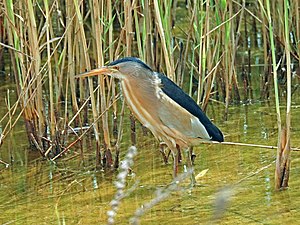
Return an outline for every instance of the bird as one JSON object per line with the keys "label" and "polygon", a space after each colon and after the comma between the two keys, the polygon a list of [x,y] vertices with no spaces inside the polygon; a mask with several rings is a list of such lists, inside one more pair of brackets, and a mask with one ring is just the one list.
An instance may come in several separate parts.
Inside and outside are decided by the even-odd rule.
{"label": "bird", "polygon": [[76,78],[81,78],[99,75],[107,75],[120,80],[121,87],[124,99],[133,114],[145,127],[149,129],[158,140],[165,143],[172,152],[174,161],[173,168],[173,174],[176,178],[178,170],[178,147],[185,149],[189,149],[190,147],[199,145],[200,142],[207,141],[212,141],[223,142],[224,138],[223,134],[217,126],[212,123],[212,122],[201,109],[197,103],[177,85],[165,75],[161,73],[153,71],[152,68],[140,59],[135,57],[124,57],[111,62],[105,66],[85,72],[76,76]]}

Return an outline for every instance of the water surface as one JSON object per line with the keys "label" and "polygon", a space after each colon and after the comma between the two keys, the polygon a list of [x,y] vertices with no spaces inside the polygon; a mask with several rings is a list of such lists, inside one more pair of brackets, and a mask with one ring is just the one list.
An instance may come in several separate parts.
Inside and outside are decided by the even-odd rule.
{"label": "water surface", "polygon": [[[300,219],[299,209],[300,205],[300,182],[298,178],[300,174],[299,157],[299,152],[292,152],[292,166],[289,189],[281,192],[274,192],[274,170],[275,150],[260,148],[218,145],[202,145],[194,149],[197,155],[195,163],[195,170],[196,174],[206,169],[209,171],[198,181],[198,185],[190,190],[188,179],[179,184],[179,190],[171,193],[168,198],[156,205],[141,218],[141,224],[209,224],[213,222],[220,224],[297,224]],[[94,166],[93,149],[85,151],[85,163],[81,163],[80,158],[73,152],[54,163],[41,159],[38,153],[28,150],[26,136],[23,130],[23,125],[21,120],[11,136],[7,138],[0,152],[0,158],[12,164],[7,168],[0,164],[0,224],[105,224],[107,220],[107,211],[111,209],[109,204],[115,193],[116,189],[113,183],[117,173],[106,171],[95,171]],[[122,201],[116,219],[116,224],[127,224],[137,209],[156,197],[156,191],[167,187],[172,182],[172,165],[164,165],[158,149],[158,145],[152,135],[144,136],[142,130],[138,128],[138,154],[135,158],[132,168],[134,174],[127,178],[126,191],[136,184],[135,189]],[[227,123],[222,118],[222,106],[212,103],[208,111],[226,136],[226,140],[230,141],[270,145],[276,145],[277,138],[276,117],[273,103],[263,103],[258,102],[247,105],[231,106]],[[299,146],[297,135],[300,127],[298,122],[300,113],[296,103],[294,103],[292,113],[292,146]],[[124,139],[122,145],[122,157],[126,153],[128,142]],[[66,158],[71,156],[75,157],[71,160]],[[179,169],[183,171],[183,162]]]}

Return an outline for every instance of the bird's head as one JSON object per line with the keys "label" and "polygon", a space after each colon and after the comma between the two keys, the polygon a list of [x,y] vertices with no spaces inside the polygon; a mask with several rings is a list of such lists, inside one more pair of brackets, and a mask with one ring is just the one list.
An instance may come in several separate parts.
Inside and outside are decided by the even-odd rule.
{"label": "bird's head", "polygon": [[76,76],[74,77],[79,78],[81,78],[99,75],[109,75],[116,78],[120,79],[133,78],[137,78],[143,76],[148,76],[148,75],[153,73],[152,69],[146,64],[144,62],[137,58],[131,57],[125,57],[127,58],[122,58],[117,60],[110,63],[106,66],[83,73]]}

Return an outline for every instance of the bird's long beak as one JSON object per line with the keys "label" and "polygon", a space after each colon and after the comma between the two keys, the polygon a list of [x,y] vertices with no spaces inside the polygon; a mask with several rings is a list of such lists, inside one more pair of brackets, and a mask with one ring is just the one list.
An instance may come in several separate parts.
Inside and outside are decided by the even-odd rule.
{"label": "bird's long beak", "polygon": [[83,78],[92,76],[101,75],[109,75],[113,73],[118,71],[117,67],[107,66],[103,67],[97,69],[94,69],[90,71],[83,73],[80,74],[75,76],[75,78]]}

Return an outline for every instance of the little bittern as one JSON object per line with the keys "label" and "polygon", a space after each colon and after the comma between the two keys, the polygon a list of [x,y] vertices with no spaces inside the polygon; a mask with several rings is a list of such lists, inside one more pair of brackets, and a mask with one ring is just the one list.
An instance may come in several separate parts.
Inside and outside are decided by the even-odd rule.
{"label": "little bittern", "polygon": [[196,102],[171,80],[166,76],[160,73],[154,71],[146,64],[137,58],[131,57],[127,57],[112,62],[101,68],[92,70],[88,72],[79,75],[76,77],[85,77],[104,74],[109,75],[120,80],[123,94],[126,102],[132,112],[139,121],[152,132],[157,139],[164,142],[171,150],[174,156],[174,175],[176,175],[178,162],[176,145],[182,148],[188,148],[196,145],[203,140],[222,142],[224,140],[222,132],[214,125],[196,103]]}

